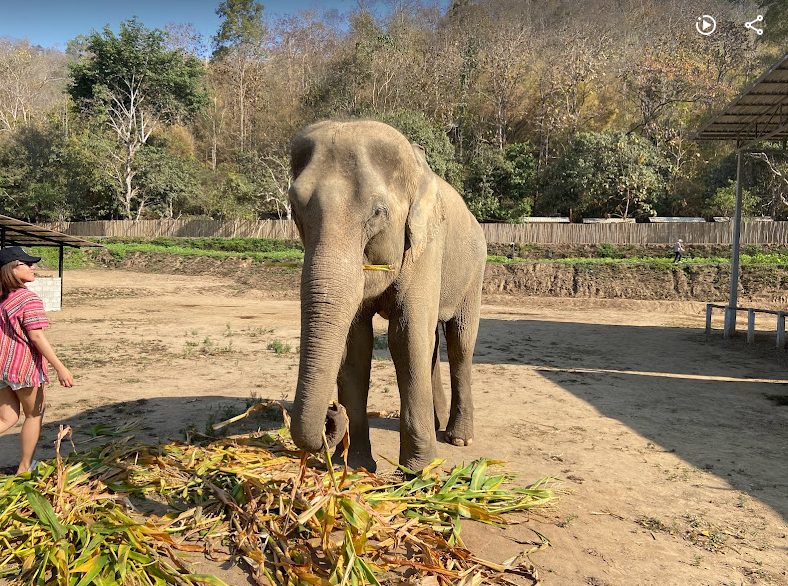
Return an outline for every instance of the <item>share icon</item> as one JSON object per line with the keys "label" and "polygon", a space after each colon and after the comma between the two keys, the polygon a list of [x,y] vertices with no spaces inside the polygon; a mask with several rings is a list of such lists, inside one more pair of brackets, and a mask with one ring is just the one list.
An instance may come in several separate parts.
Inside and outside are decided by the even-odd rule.
{"label": "share icon", "polygon": [[757,33],[759,36],[763,34],[763,28],[756,28],[755,24],[763,21],[763,15],[757,15],[756,19],[751,21],[745,22],[745,28],[750,29]]}

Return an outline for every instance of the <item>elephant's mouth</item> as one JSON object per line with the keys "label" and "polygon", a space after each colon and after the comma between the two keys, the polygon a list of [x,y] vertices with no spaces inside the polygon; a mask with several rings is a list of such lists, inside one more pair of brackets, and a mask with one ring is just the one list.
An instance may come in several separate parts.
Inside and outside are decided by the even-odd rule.
{"label": "elephant's mouth", "polygon": [[369,256],[365,250],[362,259],[362,267],[364,271],[382,271],[384,272],[393,270],[395,267],[391,263],[382,262],[378,259],[374,259]]}

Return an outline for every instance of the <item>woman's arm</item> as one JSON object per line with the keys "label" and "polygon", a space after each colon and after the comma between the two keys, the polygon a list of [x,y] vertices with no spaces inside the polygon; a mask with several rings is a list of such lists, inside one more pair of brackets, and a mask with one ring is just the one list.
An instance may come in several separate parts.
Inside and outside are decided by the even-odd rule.
{"label": "woman's arm", "polygon": [[27,330],[27,334],[31,342],[47,361],[52,365],[56,372],[61,385],[65,387],[73,387],[73,377],[69,370],[62,364],[46,337],[42,329]]}

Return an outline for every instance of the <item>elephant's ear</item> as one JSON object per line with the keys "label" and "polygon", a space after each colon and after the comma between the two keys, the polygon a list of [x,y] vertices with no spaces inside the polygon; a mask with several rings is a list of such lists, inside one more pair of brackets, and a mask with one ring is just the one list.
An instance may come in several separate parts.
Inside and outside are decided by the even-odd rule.
{"label": "elephant's ear", "polygon": [[407,235],[410,245],[412,260],[416,260],[424,251],[427,244],[445,218],[441,201],[438,176],[428,167],[424,151],[419,145],[413,144],[413,150],[420,167],[421,177],[411,203],[406,224]]}

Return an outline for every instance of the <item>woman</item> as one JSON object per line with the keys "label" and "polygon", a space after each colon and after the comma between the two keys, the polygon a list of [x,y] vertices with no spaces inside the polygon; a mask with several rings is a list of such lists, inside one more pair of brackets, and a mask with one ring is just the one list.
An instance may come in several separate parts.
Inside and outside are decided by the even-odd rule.
{"label": "woman", "polygon": [[34,266],[42,259],[27,254],[21,247],[14,246],[0,249],[0,434],[16,424],[22,411],[25,417],[20,435],[21,455],[17,473],[27,472],[34,467],[33,457],[42,427],[45,400],[44,385],[49,381],[47,373],[47,361],[54,367],[61,385],[65,387],[73,387],[73,376],[58,358],[44,334],[43,329],[49,326],[42,300],[36,294],[26,288],[26,284],[35,280]]}

